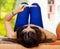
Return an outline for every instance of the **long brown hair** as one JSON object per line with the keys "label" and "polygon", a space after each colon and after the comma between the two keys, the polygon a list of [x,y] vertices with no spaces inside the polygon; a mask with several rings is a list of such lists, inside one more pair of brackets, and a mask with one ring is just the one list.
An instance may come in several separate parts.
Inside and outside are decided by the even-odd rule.
{"label": "long brown hair", "polygon": [[17,31],[17,43],[18,43],[28,48],[29,48],[33,47],[38,46],[42,39],[41,38],[42,34],[41,30],[38,29],[40,28],[34,27],[30,27],[35,30],[35,32],[29,31],[28,33],[26,32],[21,31],[27,27],[21,27],[23,28],[18,28]]}

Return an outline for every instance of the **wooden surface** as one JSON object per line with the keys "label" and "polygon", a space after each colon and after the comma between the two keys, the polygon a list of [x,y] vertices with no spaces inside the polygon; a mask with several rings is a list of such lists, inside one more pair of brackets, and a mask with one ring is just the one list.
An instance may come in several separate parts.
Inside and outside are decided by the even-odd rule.
{"label": "wooden surface", "polygon": [[60,49],[60,40],[55,41],[57,42],[49,43],[43,43],[38,46],[39,47],[30,48],[26,48],[21,45],[20,45],[16,43],[9,42],[5,41],[0,41],[0,49]]}

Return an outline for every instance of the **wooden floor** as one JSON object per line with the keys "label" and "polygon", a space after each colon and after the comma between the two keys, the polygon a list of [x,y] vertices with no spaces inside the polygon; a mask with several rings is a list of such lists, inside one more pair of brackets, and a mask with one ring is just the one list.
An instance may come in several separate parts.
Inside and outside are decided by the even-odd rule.
{"label": "wooden floor", "polygon": [[14,43],[7,41],[9,42],[5,41],[0,41],[0,49],[60,49],[60,40],[55,41],[57,42],[49,43],[43,43],[38,46],[39,47],[30,48],[26,48],[16,43]]}

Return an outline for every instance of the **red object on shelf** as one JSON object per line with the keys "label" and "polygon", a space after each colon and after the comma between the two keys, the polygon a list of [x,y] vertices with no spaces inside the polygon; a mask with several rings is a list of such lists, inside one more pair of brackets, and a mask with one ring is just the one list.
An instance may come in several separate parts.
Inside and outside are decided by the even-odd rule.
{"label": "red object on shelf", "polygon": [[52,12],[52,4],[50,7],[50,12]]}
{"label": "red object on shelf", "polygon": [[54,4],[54,0],[52,0],[52,4]]}

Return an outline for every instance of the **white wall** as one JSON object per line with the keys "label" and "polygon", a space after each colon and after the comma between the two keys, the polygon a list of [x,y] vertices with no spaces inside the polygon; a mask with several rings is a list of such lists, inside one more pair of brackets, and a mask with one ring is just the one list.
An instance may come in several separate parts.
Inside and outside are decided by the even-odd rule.
{"label": "white wall", "polygon": [[56,6],[57,10],[58,20],[60,23],[60,0],[56,0]]}

